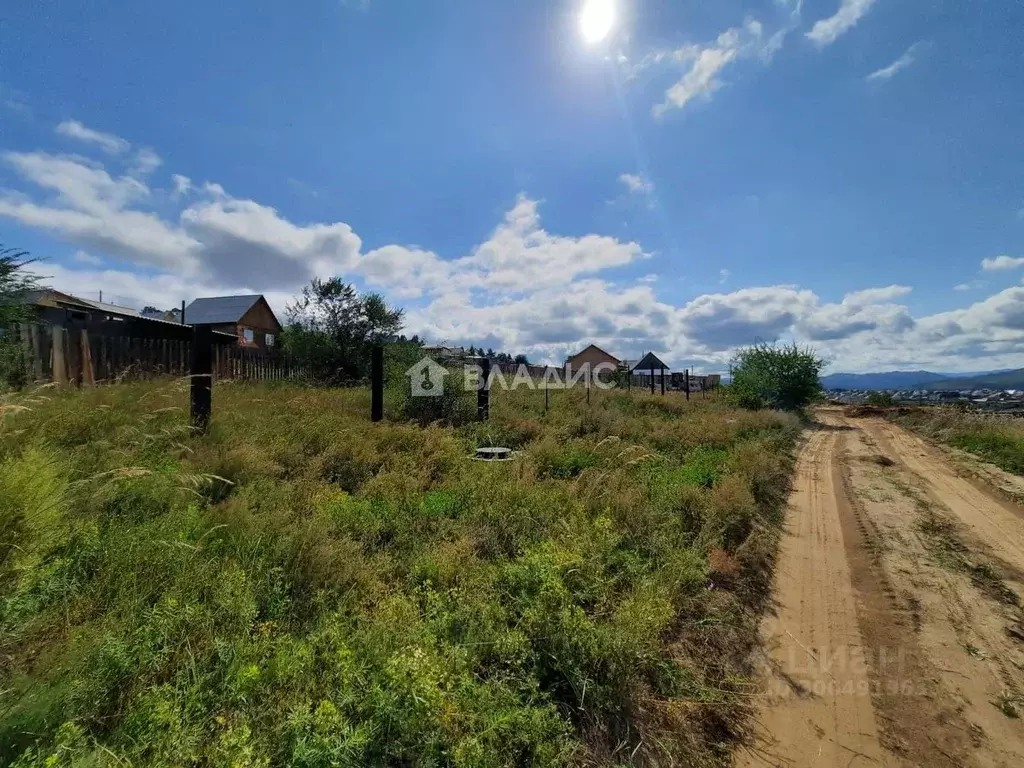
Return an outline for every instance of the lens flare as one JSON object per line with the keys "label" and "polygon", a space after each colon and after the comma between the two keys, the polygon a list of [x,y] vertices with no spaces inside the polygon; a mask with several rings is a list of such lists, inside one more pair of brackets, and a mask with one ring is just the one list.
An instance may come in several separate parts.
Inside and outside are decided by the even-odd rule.
{"label": "lens flare", "polygon": [[608,36],[615,23],[615,9],[613,0],[585,0],[580,15],[580,30],[584,41],[590,44],[598,43]]}

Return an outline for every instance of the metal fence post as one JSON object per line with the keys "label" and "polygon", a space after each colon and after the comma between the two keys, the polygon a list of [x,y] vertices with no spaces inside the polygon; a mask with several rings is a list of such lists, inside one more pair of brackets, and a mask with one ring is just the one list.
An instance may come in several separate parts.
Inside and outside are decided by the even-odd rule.
{"label": "metal fence post", "polygon": [[191,379],[190,400],[190,408],[191,426],[196,433],[205,435],[210,422],[212,406],[212,347],[213,339],[211,326],[197,326],[193,328],[190,375]]}
{"label": "metal fence post", "polygon": [[487,421],[489,417],[489,394],[491,367],[491,363],[490,359],[485,357],[482,362],[482,387],[478,389],[477,403],[478,417],[480,421]]}
{"label": "metal fence post", "polygon": [[686,399],[689,400],[690,398],[690,382],[689,369],[685,369],[685,379]]}
{"label": "metal fence post", "polygon": [[382,345],[377,345],[372,348],[371,367],[371,422],[382,422],[383,416],[384,362],[383,355],[384,350]]}

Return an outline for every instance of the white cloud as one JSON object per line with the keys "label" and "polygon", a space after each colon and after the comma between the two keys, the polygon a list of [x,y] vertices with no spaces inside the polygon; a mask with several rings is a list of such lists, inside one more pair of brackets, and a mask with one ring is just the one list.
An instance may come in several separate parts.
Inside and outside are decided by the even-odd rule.
{"label": "white cloud", "polygon": [[657,117],[674,108],[681,109],[696,97],[708,97],[720,88],[722,84],[719,75],[724,68],[738,58],[745,34],[757,37],[761,32],[760,23],[755,27],[747,27],[745,31],[738,28],[732,28],[720,34],[714,43],[706,47],[692,45],[681,48],[673,53],[672,58],[677,61],[689,62],[689,68],[682,77],[665,92],[665,101],[653,107],[653,114]]}
{"label": "white cloud", "polygon": [[579,237],[554,236],[541,227],[537,202],[521,194],[514,207],[506,214],[505,221],[494,231],[489,239],[477,247],[470,256],[457,260],[454,264],[454,271],[465,285],[483,288],[489,291],[527,292],[539,285],[565,285],[577,277],[628,264],[647,256],[636,242],[623,243],[612,237],[590,234]]}
{"label": "white cloud", "polygon": [[[252,201],[219,196],[211,200],[199,201],[180,213],[181,231],[196,243],[195,254],[204,270],[220,281],[237,280],[242,273],[261,283],[292,286],[306,282],[313,276],[327,274],[343,274],[352,268],[361,247],[361,239],[345,223],[297,225],[280,216],[275,209]],[[259,270],[259,278],[248,276],[253,270]]]}
{"label": "white cloud", "polygon": [[57,125],[56,132],[60,135],[83,142],[94,144],[109,154],[119,154],[127,151],[131,146],[129,142],[113,134],[93,130],[76,120],[67,120]]}
{"label": "white cloud", "polygon": [[897,285],[892,285],[884,287],[867,289],[849,293],[844,297],[843,302],[852,306],[861,306],[880,303],[905,296],[912,292],[912,287]]}
{"label": "white cloud", "polygon": [[189,193],[192,187],[192,182],[188,177],[178,174],[173,174],[171,178],[174,186],[173,193],[172,193],[175,198],[179,198]]}
{"label": "white cloud", "polygon": [[727,282],[731,274],[729,269],[725,268],[722,268],[719,273],[719,284],[723,284]]}
{"label": "white cloud", "polygon": [[723,86],[722,74],[724,70],[742,59],[758,58],[765,62],[770,61],[783,45],[786,36],[799,22],[801,4],[795,3],[786,23],[766,40],[764,26],[758,19],[747,18],[742,25],[725,30],[711,43],[706,45],[688,44],[674,50],[655,52],[644,57],[630,72],[631,79],[647,68],[662,64],[684,65],[685,71],[680,79],[665,91],[665,99],[651,110],[655,117],[662,116],[671,109],[681,109],[694,100],[700,98],[708,99]]}
{"label": "white cloud", "polygon": [[987,258],[982,261],[982,268],[987,271],[1008,270],[1016,269],[1024,266],[1024,257],[1011,257],[1007,255],[1000,255],[992,258]]}
{"label": "white cloud", "polygon": [[646,195],[652,193],[654,188],[653,183],[641,176],[636,174],[623,173],[619,177],[619,181],[625,185],[630,193]]}
{"label": "white cloud", "polygon": [[146,148],[142,148],[136,154],[133,167],[133,174],[145,177],[162,165],[162,159],[152,149]]}
{"label": "white cloud", "polygon": [[77,262],[95,266],[102,264],[102,259],[85,251],[79,250],[74,253],[72,258]]}
{"label": "white cloud", "polygon": [[834,15],[828,18],[817,21],[805,36],[821,48],[832,43],[842,34],[855,26],[870,9],[875,4],[876,0],[841,0],[840,7]]}
{"label": "white cloud", "polygon": [[995,256],[989,259],[983,259],[981,263],[981,268],[987,271],[993,271],[1001,269],[1018,269],[1024,265],[1024,258],[1016,258],[1012,256]]}
{"label": "white cloud", "polygon": [[788,332],[797,321],[815,308],[817,299],[811,291],[799,289],[795,286],[772,286],[760,288],[745,288],[726,294],[708,294],[693,299],[678,312],[682,331],[688,338],[710,347],[727,348],[760,340],[773,340]]}
{"label": "white cloud", "polygon": [[900,298],[910,293],[912,289],[906,286],[892,285],[884,287],[869,289],[847,293],[839,303],[824,305],[802,319],[798,324],[798,329],[805,338],[814,341],[828,341],[848,338],[860,333],[882,330],[897,334],[912,329],[915,323],[905,306],[892,303],[893,299]]}
{"label": "white cloud", "polygon": [[915,43],[908,48],[899,58],[887,66],[875,71],[868,75],[866,79],[870,81],[887,80],[891,78],[899,72],[912,64],[915,60],[916,54],[921,47],[921,43]]}
{"label": "white cloud", "polygon": [[963,292],[977,289],[984,286],[983,281],[977,280],[967,282],[958,284],[953,287],[955,291]]}
{"label": "white cloud", "polygon": [[56,156],[38,153],[7,153],[2,157],[27,181],[55,193],[55,198],[42,203],[35,202],[23,195],[0,193],[0,215],[15,219],[26,226],[42,229],[85,248],[108,253],[118,258],[150,266],[193,271],[196,267],[195,254],[199,244],[178,228],[153,213],[134,208],[149,198],[151,190],[142,182],[129,177],[113,178],[100,166],[73,156]]}

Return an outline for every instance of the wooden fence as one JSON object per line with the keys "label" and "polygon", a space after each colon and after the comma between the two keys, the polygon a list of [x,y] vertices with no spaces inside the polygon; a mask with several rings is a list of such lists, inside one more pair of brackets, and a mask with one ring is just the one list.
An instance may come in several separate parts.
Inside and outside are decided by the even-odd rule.
{"label": "wooden fence", "polygon": [[[191,341],[179,339],[141,338],[103,333],[94,330],[56,325],[28,324],[16,330],[26,354],[26,373],[29,380],[83,386],[127,380],[142,380],[165,376],[190,376],[191,354]],[[213,376],[222,379],[269,381],[307,377],[308,366],[281,352],[244,348],[229,344],[218,343],[213,346]]]}

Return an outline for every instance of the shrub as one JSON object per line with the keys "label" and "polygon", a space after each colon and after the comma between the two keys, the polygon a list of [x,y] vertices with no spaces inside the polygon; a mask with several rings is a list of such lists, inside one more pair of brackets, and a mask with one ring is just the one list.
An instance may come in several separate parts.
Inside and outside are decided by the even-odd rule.
{"label": "shrub", "polygon": [[413,396],[412,391],[412,383],[407,378],[404,383],[404,395],[403,414],[405,418],[424,426],[436,422],[448,426],[459,426],[476,420],[477,415],[476,391],[468,393],[464,391],[464,383],[460,371],[458,376],[450,372],[443,380],[441,394]]}
{"label": "shrub", "polygon": [[879,407],[890,407],[894,405],[895,401],[893,395],[888,392],[878,392],[874,391],[869,393],[866,399],[866,403],[869,405]]}
{"label": "shrub", "polygon": [[739,351],[732,362],[732,381],[728,391],[730,397],[739,406],[754,410],[767,407],[788,410],[796,410],[804,407],[821,395],[822,389],[819,377],[826,361],[817,357],[813,349],[798,347],[795,343],[791,345],[782,345],[759,343]]}

